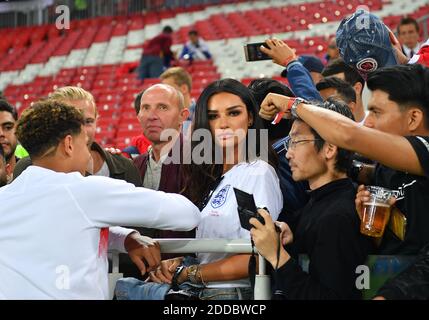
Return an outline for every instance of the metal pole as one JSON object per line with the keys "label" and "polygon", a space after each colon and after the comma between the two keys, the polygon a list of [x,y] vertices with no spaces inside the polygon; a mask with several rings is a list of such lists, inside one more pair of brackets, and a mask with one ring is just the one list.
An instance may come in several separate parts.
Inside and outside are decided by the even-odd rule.
{"label": "metal pole", "polygon": [[242,239],[236,239],[232,240],[224,239],[194,239],[153,239],[160,243],[161,248],[161,252],[170,253],[191,253],[200,252],[215,253],[219,252],[234,253],[251,253],[252,251],[250,240]]}

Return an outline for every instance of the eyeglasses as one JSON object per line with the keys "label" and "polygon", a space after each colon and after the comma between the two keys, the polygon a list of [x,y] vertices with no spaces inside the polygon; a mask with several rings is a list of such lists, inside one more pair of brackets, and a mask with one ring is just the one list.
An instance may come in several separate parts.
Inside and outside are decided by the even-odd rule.
{"label": "eyeglasses", "polygon": [[289,139],[284,142],[285,148],[286,150],[291,149],[295,149],[298,144],[301,143],[305,143],[309,142],[320,141],[320,139],[309,139],[297,140],[295,141],[291,139]]}

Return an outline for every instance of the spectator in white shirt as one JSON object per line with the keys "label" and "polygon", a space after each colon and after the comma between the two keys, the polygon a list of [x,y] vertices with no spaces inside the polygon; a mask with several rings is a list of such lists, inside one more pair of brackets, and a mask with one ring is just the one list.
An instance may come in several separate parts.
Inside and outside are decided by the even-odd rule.
{"label": "spectator in white shirt", "polygon": [[[0,190],[0,202],[2,206],[0,225],[0,298],[7,299],[108,299],[107,249],[115,249],[123,252],[127,251],[144,273],[146,263],[151,271],[160,261],[159,248],[148,248],[140,243],[141,237],[133,230],[114,226],[121,225],[140,225],[154,228],[180,230],[189,230],[196,227],[200,220],[198,208],[182,196],[144,189],[122,181],[99,176],[83,177],[90,157],[84,119],[81,113],[75,108],[56,101],[48,100],[38,103],[24,112],[17,126],[17,137],[29,153],[33,163],[13,182]],[[176,218],[180,211],[180,221]]]}
{"label": "spectator in white shirt", "polygon": [[[267,135],[265,140],[259,138],[263,127],[262,121],[258,116],[256,103],[248,88],[238,81],[231,79],[224,79],[214,82],[204,89],[197,102],[193,131],[194,135],[199,135],[203,132],[208,132],[209,139],[204,139],[201,143],[193,141],[192,147],[193,163],[185,166],[185,193],[201,209],[201,222],[197,229],[196,238],[229,239],[250,239],[250,232],[241,226],[237,209],[237,201],[234,194],[234,188],[253,194],[256,206],[268,208],[272,218],[276,220],[282,208],[283,202],[278,178],[274,168],[268,161],[273,153]],[[178,284],[187,281],[206,285],[199,294],[201,299],[225,300],[248,299],[252,298],[252,290],[249,279],[249,254],[207,253],[197,253],[198,264],[186,267],[177,277]],[[159,269],[149,274],[154,282],[170,282],[176,267],[181,262],[180,258],[163,261]],[[196,153],[200,154],[203,145],[202,165],[195,157]],[[214,154],[216,149],[220,152],[221,158],[217,159]],[[251,138],[251,133],[256,137],[254,142]]]}

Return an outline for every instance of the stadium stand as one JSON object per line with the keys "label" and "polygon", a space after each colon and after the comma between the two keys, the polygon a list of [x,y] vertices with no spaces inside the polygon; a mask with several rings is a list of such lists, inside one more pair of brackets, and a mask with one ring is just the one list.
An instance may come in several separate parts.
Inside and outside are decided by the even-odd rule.
{"label": "stadium stand", "polygon": [[417,19],[429,14],[429,5],[426,0],[415,0],[407,2],[396,0],[307,1],[297,0],[287,1],[274,0],[270,1],[241,1],[231,4],[200,6],[171,9],[125,16],[103,17],[71,21],[70,30],[59,30],[53,25],[47,25],[0,29],[0,90],[18,109],[21,114],[34,100],[47,95],[55,88],[66,85],[77,85],[91,91],[96,100],[100,116],[97,138],[105,146],[124,147],[133,135],[139,134],[140,128],[132,105],[135,95],[141,90],[159,81],[156,79],[148,79],[142,84],[133,71],[139,63],[145,41],[159,33],[163,26],[170,25],[175,29],[173,50],[179,51],[187,39],[189,29],[196,29],[206,41],[213,55],[213,60],[193,63],[179,63],[192,75],[193,81],[192,97],[196,99],[207,84],[222,77],[230,77],[242,80],[246,84],[256,77],[273,77],[278,80],[287,81],[279,76],[282,68],[269,61],[245,63],[242,44],[262,41],[271,35],[283,39],[301,54],[313,54],[323,59],[329,37],[334,34],[340,20],[345,16],[352,13],[359,6],[364,5],[377,15],[383,18],[386,24],[393,29],[405,13]]}

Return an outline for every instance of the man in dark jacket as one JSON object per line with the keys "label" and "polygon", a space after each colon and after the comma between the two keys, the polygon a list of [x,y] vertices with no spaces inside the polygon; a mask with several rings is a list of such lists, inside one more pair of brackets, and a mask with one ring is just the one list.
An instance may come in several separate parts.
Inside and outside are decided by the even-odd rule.
{"label": "man in dark jacket", "polygon": [[[356,267],[364,264],[371,245],[370,240],[360,233],[360,220],[356,214],[354,201],[356,190],[352,182],[347,176],[353,153],[340,148],[323,140],[317,132],[298,118],[293,123],[288,144],[287,156],[291,168],[294,181],[307,180],[311,189],[309,202],[298,212],[299,220],[291,242],[284,248],[277,249],[280,244],[271,220],[265,211],[261,213],[265,219],[265,227],[255,219],[249,220],[255,227],[250,230],[258,252],[270,262],[274,269],[274,291],[283,292],[287,299],[324,299],[360,299],[361,295],[356,286]],[[344,103],[327,101],[319,107],[333,110],[353,119],[350,109]],[[309,261],[308,273],[302,270],[297,259],[302,254],[308,255]]]}
{"label": "man in dark jacket", "polygon": [[[183,122],[187,119],[189,112],[184,103],[184,99],[180,91],[169,85],[165,84],[157,84],[144,91],[141,100],[140,110],[138,116],[144,134],[151,143],[151,146],[147,152],[135,158],[134,163],[140,172],[144,187],[171,193],[180,193],[183,186],[180,171],[181,165],[180,156],[178,153],[182,154],[182,137],[180,133]],[[194,237],[194,232],[183,232],[159,230],[153,230],[148,234],[144,234],[156,238],[187,238]]]}

